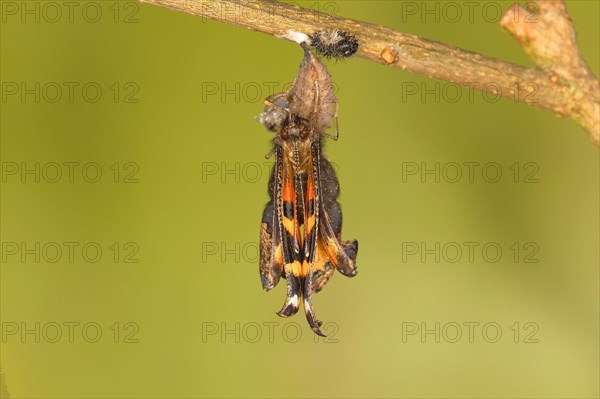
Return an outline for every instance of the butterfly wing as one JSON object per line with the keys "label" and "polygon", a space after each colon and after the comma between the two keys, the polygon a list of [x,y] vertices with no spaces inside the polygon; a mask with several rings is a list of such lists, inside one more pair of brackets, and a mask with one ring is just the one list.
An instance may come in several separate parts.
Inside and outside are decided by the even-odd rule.
{"label": "butterfly wing", "polygon": [[269,189],[270,201],[265,207],[262,218],[260,236],[260,246],[259,267],[262,285],[264,290],[268,291],[278,284],[284,267],[283,256],[283,250],[281,236],[281,230],[277,212],[277,200],[280,194],[280,188],[279,179],[281,164],[276,160],[269,182]]}
{"label": "butterfly wing", "polygon": [[321,336],[326,336],[318,329],[322,324],[316,317],[312,305],[312,295],[315,290],[315,267],[321,267],[321,262],[318,252],[320,208],[320,182],[318,178],[319,171],[320,143],[317,141],[311,144],[310,155],[308,161],[303,212],[304,228],[304,250],[303,273],[302,283],[304,307],[306,318],[312,330],[317,334]]}
{"label": "butterfly wing", "polygon": [[280,172],[278,179],[278,184],[280,188],[280,194],[277,199],[277,212],[280,228],[281,228],[283,268],[287,283],[287,294],[286,299],[281,309],[277,314],[282,317],[288,317],[298,312],[302,289],[301,284],[302,263],[301,250],[302,243],[300,235],[300,230],[301,220],[299,220],[298,199],[298,181],[299,177],[295,171],[291,161],[281,147],[276,147],[277,162],[281,165]]}
{"label": "butterfly wing", "polygon": [[352,277],[357,274],[356,259],[358,248],[358,243],[356,240],[346,241],[341,240],[342,218],[342,214],[340,206],[337,200],[339,193],[339,184],[333,168],[327,159],[323,157],[320,160],[319,178],[321,182],[322,189],[321,216],[319,221],[320,225],[320,234],[325,251],[328,255],[330,261],[336,269],[345,276]]}

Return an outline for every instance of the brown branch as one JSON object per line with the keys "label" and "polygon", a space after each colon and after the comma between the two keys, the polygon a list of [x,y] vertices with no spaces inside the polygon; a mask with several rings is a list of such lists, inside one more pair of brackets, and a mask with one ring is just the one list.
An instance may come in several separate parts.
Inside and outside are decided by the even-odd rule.
{"label": "brown branch", "polygon": [[565,91],[563,95],[569,115],[587,131],[593,141],[598,144],[600,131],[600,84],[589,68],[582,56],[576,41],[576,33],[563,0],[546,0],[534,2],[532,11],[526,10],[516,3],[507,10],[501,21],[501,26],[508,30],[523,47],[540,69],[554,74],[552,79],[565,81],[571,89]]}
{"label": "brown branch", "polygon": [[289,31],[311,34],[317,31],[335,29],[352,33],[359,39],[359,46],[357,55],[372,61],[499,95],[565,116],[569,116],[584,128],[593,142],[600,145],[600,91],[599,84],[580,55],[575,39],[575,32],[562,0],[537,1],[539,12],[528,12],[517,4],[508,9],[500,23],[520,42],[536,63],[537,68],[528,68],[409,34],[398,32],[382,26],[331,15],[271,0],[139,0],[146,2],[262,32],[279,37],[286,37]]}

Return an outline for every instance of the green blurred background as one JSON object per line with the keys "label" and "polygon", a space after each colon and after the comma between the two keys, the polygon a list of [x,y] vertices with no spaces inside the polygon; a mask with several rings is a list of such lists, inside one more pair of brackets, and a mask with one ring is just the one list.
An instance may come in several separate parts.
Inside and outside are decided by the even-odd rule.
{"label": "green blurred background", "polygon": [[[478,92],[459,91],[448,84],[358,59],[327,63],[339,91],[341,139],[326,144],[326,152],[338,170],[344,214],[344,239],[359,239],[358,276],[352,280],[336,274],[314,302],[328,339],[315,339],[301,314],[286,321],[275,316],[285,297],[283,283],[267,295],[261,289],[256,251],[261,213],[266,202],[271,134],[253,119],[262,109],[262,98],[285,87],[296,75],[302,52],[296,45],[267,35],[153,6],[127,1],[75,2],[71,21],[66,2],[58,2],[62,17],[44,2],[2,2],[1,49],[1,128],[2,188],[1,345],[2,395],[16,398],[253,397],[599,397],[599,151],[574,122],[506,99],[491,101]],[[387,26],[525,65],[532,65],[518,44],[498,24],[498,10],[511,2],[450,3],[385,1],[308,2],[304,6]],[[598,1],[567,1],[584,56],[597,76],[600,68]],[[478,163],[472,180],[467,175],[469,162]],[[441,176],[420,173],[438,166]],[[498,170],[503,174],[497,183],[490,182]],[[462,178],[454,179],[457,165],[461,166]],[[471,259],[466,245],[475,246]]]}

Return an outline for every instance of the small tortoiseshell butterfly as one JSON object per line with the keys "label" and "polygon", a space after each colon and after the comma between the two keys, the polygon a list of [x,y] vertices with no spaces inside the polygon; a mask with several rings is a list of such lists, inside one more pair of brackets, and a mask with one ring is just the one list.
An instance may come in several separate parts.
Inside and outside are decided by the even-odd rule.
{"label": "small tortoiseshell butterfly", "polygon": [[[312,294],[320,291],[336,270],[350,278],[357,274],[356,261],[358,246],[357,240],[345,241],[341,239],[342,213],[338,203],[339,185],[334,169],[322,152],[322,136],[337,140],[339,134],[337,119],[338,101],[334,94],[331,78],[324,64],[312,54],[307,44],[303,41],[304,57],[293,86],[286,92],[275,94],[265,100],[266,105],[260,119],[265,127],[276,134],[271,154],[275,154],[275,162],[270,179],[268,191],[271,198],[263,212],[260,235],[260,274],[263,287],[267,291],[273,288],[283,275],[287,283],[287,296],[282,308],[277,314],[282,317],[289,317],[298,312],[301,300],[309,325],[316,334],[324,336],[319,327],[323,324],[316,318],[312,305]],[[333,119],[335,123],[335,136],[325,133]]]}

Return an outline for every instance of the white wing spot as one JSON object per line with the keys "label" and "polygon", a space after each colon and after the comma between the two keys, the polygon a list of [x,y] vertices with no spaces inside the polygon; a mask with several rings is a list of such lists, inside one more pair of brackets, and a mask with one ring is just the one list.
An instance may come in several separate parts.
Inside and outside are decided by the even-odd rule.
{"label": "white wing spot", "polygon": [[293,295],[295,296],[292,296],[290,303],[296,308],[299,303],[299,299],[297,295]]}

